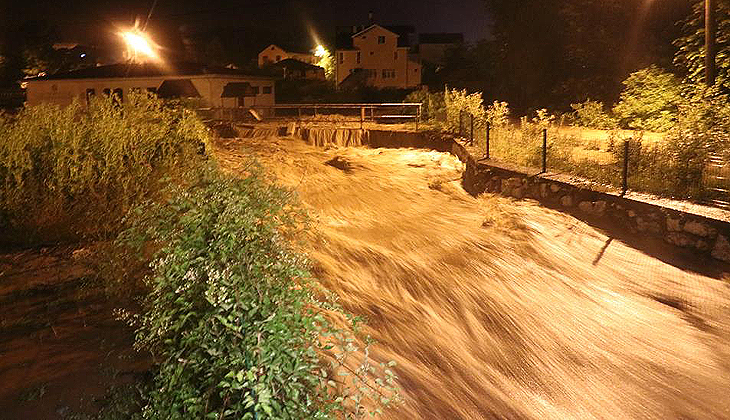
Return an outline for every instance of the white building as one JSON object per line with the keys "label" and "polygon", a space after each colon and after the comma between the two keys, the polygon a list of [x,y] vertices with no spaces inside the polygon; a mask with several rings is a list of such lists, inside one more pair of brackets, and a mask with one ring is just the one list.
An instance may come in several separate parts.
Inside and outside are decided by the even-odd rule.
{"label": "white building", "polygon": [[83,104],[88,102],[88,98],[95,95],[114,94],[122,100],[126,100],[129,92],[155,92],[161,97],[199,98],[203,106],[215,108],[261,107],[274,106],[274,79],[267,76],[250,75],[234,69],[207,66],[193,63],[179,63],[166,66],[149,63],[142,64],[117,64],[86,68],[68,72],[25,79],[27,96],[26,105],[30,106],[45,103],[69,105],[75,98]]}

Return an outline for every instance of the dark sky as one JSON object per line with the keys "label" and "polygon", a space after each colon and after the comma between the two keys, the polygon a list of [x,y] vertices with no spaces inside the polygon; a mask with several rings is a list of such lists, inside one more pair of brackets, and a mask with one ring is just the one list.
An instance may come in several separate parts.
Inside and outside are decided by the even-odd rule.
{"label": "dark sky", "polygon": [[[332,0],[247,0],[231,1],[157,0],[149,26],[150,31],[163,44],[173,46],[181,31],[201,32],[214,27],[235,28],[244,38],[247,31],[269,31],[290,39],[294,45],[310,44],[310,30],[326,41],[332,40],[336,25],[359,25],[368,23],[368,10],[374,11],[374,22],[386,25],[414,25],[417,32],[463,32],[467,41],[475,41],[488,35],[488,16],[483,0],[376,0],[354,1]],[[37,0],[28,2],[13,1],[5,6],[7,10],[0,10],[8,23],[35,18],[42,18],[56,25],[67,41],[98,44],[106,44],[115,40],[115,28],[132,24],[137,17],[145,19],[155,0],[129,0],[117,1],[87,0]]]}

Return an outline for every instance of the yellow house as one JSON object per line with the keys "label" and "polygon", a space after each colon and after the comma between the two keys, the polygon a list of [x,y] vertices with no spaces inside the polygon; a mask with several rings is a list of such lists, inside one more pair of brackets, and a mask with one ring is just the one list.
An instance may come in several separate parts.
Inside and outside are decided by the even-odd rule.
{"label": "yellow house", "polygon": [[352,47],[338,49],[335,54],[336,64],[336,80],[338,85],[354,80],[370,86],[381,88],[407,88],[416,87],[421,84],[421,66],[418,60],[413,60],[409,53],[409,47],[398,45],[399,35],[377,24],[374,24],[352,35]]}
{"label": "yellow house", "polygon": [[316,65],[319,60],[313,54],[307,53],[288,51],[274,44],[270,44],[259,53],[258,58],[258,67],[262,68],[268,65],[277,63],[287,59],[294,59],[309,64]]}
{"label": "yellow house", "polygon": [[214,67],[193,63],[177,63],[164,66],[151,63],[143,63],[131,64],[122,63],[104,66],[90,67],[73,71],[25,79],[27,96],[26,105],[31,106],[43,103],[52,103],[60,105],[68,105],[75,99],[84,105],[92,95],[115,95],[124,102],[130,92],[155,92],[161,97],[197,98],[203,106],[214,108],[266,107],[275,105],[274,79],[270,77],[246,74],[234,69]]}

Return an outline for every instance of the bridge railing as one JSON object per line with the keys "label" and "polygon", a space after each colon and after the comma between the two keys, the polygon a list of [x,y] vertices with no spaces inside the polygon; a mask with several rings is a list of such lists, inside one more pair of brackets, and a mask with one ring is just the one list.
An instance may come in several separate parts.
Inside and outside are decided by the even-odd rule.
{"label": "bridge railing", "polygon": [[421,119],[422,103],[298,103],[296,104],[280,104],[268,106],[257,105],[252,108],[218,108],[210,110],[213,118],[232,121],[240,121],[252,118],[266,120],[297,120],[298,122],[317,123],[323,122],[358,126],[362,129],[366,123],[413,123],[417,131]]}

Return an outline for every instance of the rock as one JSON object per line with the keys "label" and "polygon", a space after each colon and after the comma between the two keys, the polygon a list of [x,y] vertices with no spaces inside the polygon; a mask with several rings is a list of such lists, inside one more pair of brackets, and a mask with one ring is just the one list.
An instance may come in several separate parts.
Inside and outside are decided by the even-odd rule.
{"label": "rock", "polygon": [[635,220],[637,228],[638,231],[643,232],[647,230],[648,228],[648,223],[641,217],[637,217]]}
{"label": "rock", "polygon": [[671,232],[676,232],[681,231],[681,221],[680,219],[676,219],[669,217],[668,216],[666,220],[667,230]]}
{"label": "rock", "polygon": [[540,184],[540,196],[543,198],[547,198],[548,194],[548,185],[543,183],[544,184]]}
{"label": "rock", "polygon": [[599,216],[603,216],[605,212],[607,205],[606,201],[601,200],[594,202],[593,209],[594,213]]}
{"label": "rock", "polygon": [[550,190],[554,193],[560,191],[560,186],[556,184],[551,184],[550,186]]}
{"label": "rock", "polygon": [[507,181],[508,186],[512,188],[517,188],[522,187],[523,183],[522,184],[522,179],[515,177],[511,177],[513,178],[509,178]]}
{"label": "rock", "polygon": [[591,213],[593,210],[593,205],[591,202],[585,201],[581,201],[578,205],[579,210],[580,210],[587,213]]}
{"label": "rock", "polygon": [[565,207],[571,207],[572,205],[572,197],[568,195],[561,197],[561,204]]}
{"label": "rock", "polygon": [[88,257],[91,255],[91,251],[85,248],[81,248],[72,252],[72,258],[75,260],[83,259]]}
{"label": "rock", "polygon": [[[682,233],[674,232],[670,232],[666,237],[666,241],[670,243],[681,247],[685,247],[694,246],[694,242],[690,236],[686,234]],[[730,249],[730,244],[728,246]],[[730,258],[730,253],[729,256]]]}
{"label": "rock", "polygon": [[636,214],[633,210],[629,210],[628,212],[628,216],[631,218],[635,217],[636,215]]}
{"label": "rock", "polygon": [[730,244],[725,236],[719,235],[715,242],[715,244],[711,253],[713,258],[727,262],[730,262]]}
{"label": "rock", "polygon": [[695,246],[698,250],[705,251],[709,250],[709,244],[703,240],[698,240]]}
{"label": "rock", "polygon": [[516,188],[512,190],[511,196],[518,199],[522,199],[524,195],[523,190],[522,188]]}
{"label": "rock", "polygon": [[713,229],[703,223],[698,222],[690,220],[685,223],[683,230],[684,231],[698,236],[705,237],[710,235]]}

